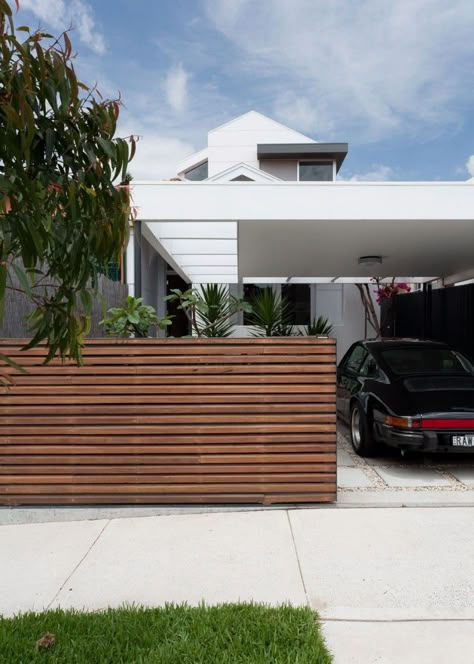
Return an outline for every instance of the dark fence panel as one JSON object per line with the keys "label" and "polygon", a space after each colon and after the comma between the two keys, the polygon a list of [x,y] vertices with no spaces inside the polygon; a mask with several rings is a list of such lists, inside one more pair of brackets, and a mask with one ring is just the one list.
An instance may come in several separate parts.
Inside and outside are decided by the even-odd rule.
{"label": "dark fence panel", "polygon": [[[413,293],[396,296],[393,307],[393,334],[398,337],[425,338],[445,342],[474,359],[474,283],[464,286],[420,291]],[[392,332],[387,327],[384,331],[385,336],[390,336]]]}

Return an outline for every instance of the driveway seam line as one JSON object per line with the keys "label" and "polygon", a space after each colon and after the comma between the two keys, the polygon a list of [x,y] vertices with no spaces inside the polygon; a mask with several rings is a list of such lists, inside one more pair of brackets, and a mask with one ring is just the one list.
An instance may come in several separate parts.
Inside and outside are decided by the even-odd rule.
{"label": "driveway seam line", "polygon": [[48,604],[45,610],[49,610],[51,606],[55,600],[80,566],[84,561],[97,542],[100,538],[107,527],[110,523],[112,519],[108,519],[85,553],[71,572],[67,577],[56,593]]}
{"label": "driveway seam line", "polygon": [[320,616],[320,622],[327,622],[362,623],[422,623],[451,622],[474,622],[474,618],[410,618],[402,619],[404,618],[396,619],[366,619],[334,618],[326,618]]}
{"label": "driveway seam line", "polygon": [[301,563],[299,557],[294,534],[290,517],[289,510],[286,510],[286,513],[290,531],[293,544],[294,550],[299,572],[300,577],[305,596],[307,606],[310,607],[310,604],[307,590],[302,571]]}

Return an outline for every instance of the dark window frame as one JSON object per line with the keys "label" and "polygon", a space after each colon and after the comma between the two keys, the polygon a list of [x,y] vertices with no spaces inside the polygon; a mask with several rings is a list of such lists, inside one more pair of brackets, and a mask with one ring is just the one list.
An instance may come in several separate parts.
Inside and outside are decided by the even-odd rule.
{"label": "dark window frame", "polygon": [[[192,181],[200,181],[205,180],[209,177],[208,174],[209,173],[208,168],[208,162],[207,160],[199,164],[192,167],[184,172],[184,176],[187,180]],[[201,174],[201,170],[205,165],[205,177],[189,177],[189,175],[193,173],[197,173]]]}
{"label": "dark window frame", "polygon": [[[305,159],[299,159],[297,165],[297,177],[298,181],[305,182],[330,182],[334,181],[334,161],[329,160]],[[301,178],[301,166],[330,166],[330,178],[326,179]]]}

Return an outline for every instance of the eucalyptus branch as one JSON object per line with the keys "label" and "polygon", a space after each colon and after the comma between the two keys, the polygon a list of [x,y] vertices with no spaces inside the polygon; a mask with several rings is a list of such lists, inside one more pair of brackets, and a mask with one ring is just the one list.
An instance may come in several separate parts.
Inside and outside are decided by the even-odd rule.
{"label": "eucalyptus branch", "polygon": [[44,304],[44,298],[30,294],[29,294],[24,290],[20,288],[12,286],[6,285],[4,289],[18,292],[28,297],[32,302],[38,306],[40,306]]}
{"label": "eucalyptus branch", "polygon": [[[56,37],[22,27],[29,34],[20,40],[16,37],[13,16],[13,0],[0,0],[0,70],[2,74],[2,156],[0,166],[2,189],[0,200],[3,245],[0,254],[0,318],[4,310],[6,289],[23,294],[36,308],[29,317],[33,337],[29,348],[45,341],[48,348],[47,362],[56,355],[81,361],[81,346],[93,300],[85,288],[96,275],[98,265],[106,264],[121,254],[127,239],[130,214],[130,199],[113,184],[124,181],[136,144],[114,136],[122,100],[105,101],[95,84],[92,88],[78,80],[74,67],[74,53],[68,30],[63,31]],[[84,315],[78,320],[76,295],[80,298]],[[30,266],[41,266],[45,275],[38,275]],[[42,298],[34,290],[42,287],[46,290]]]}

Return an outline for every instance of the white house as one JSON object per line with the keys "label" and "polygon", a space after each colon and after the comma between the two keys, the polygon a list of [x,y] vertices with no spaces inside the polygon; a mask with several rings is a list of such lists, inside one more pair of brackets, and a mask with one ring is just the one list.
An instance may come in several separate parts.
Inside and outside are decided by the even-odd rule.
{"label": "white house", "polygon": [[[225,283],[235,292],[241,292],[253,285],[269,284],[285,293],[294,304],[296,325],[322,314],[332,320],[340,356],[354,340],[369,335],[355,282],[368,281],[373,276],[411,275],[399,278],[422,284],[441,278],[446,285],[474,277],[474,188],[471,182],[350,182],[337,179],[349,147],[346,143],[320,143],[252,110],[208,133],[208,147],[189,157],[177,166],[177,177],[167,181],[134,182],[133,195],[138,214],[137,237],[132,236],[127,253],[127,278],[130,294],[140,294],[162,314],[168,281],[183,280],[186,284]],[[239,327],[236,334],[246,334],[245,327]]]}

